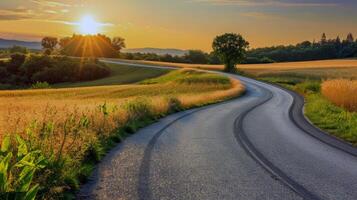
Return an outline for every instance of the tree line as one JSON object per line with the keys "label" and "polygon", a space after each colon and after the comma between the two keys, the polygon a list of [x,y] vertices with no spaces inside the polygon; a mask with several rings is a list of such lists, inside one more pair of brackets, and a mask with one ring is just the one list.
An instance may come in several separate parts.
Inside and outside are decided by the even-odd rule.
{"label": "tree line", "polygon": [[263,59],[268,62],[275,62],[298,61],[305,61],[314,60],[329,59],[344,58],[357,57],[357,40],[355,40],[351,32],[349,33],[346,38],[342,40],[339,36],[332,39],[328,39],[325,33],[323,33],[320,40],[311,42],[309,41],[304,41],[295,45],[291,45],[283,46],[285,45],[269,47],[252,49],[247,52],[247,62],[253,63]]}
{"label": "tree line", "polygon": [[18,87],[22,87],[33,84],[37,82],[45,82],[51,84],[66,82],[88,81],[106,77],[110,75],[111,69],[104,64],[93,58],[78,59],[61,56],[35,55],[28,55],[17,53],[16,54],[12,54],[9,60],[0,60],[0,89],[10,89]]}
{"label": "tree line", "polygon": [[160,55],[153,53],[121,53],[119,54],[119,58],[123,59],[134,60],[143,60],[154,61],[169,62],[180,63],[201,64],[220,64],[221,62],[218,57],[214,52],[208,53],[205,52],[201,50],[188,50],[183,56],[171,55],[170,54]]}
{"label": "tree line", "polygon": [[[324,33],[319,41],[304,41],[295,45],[284,45],[269,47],[251,49],[247,49],[246,53],[244,58],[240,59],[240,63],[252,64],[282,62],[295,61],[303,61],[327,59],[346,58],[357,57],[357,41],[350,32],[344,40],[339,37],[332,39],[328,39],[325,33]],[[138,60],[162,61],[167,62],[189,63],[198,64],[222,64],[222,63],[218,56],[213,52],[208,53],[198,50],[190,50],[183,56],[160,55],[149,53],[121,53],[120,57],[124,59]]]}
{"label": "tree line", "polygon": [[[269,47],[249,49],[249,44],[240,34],[228,33],[217,37],[213,41],[212,47],[213,51],[209,53],[204,52],[200,50],[189,50],[184,56],[159,55],[152,53],[121,53],[120,50],[125,47],[125,39],[118,37],[111,39],[104,35],[99,34],[95,36],[90,36],[74,35],[70,38],[62,38],[59,42],[61,54],[70,56],[99,57],[117,57],[132,60],[145,60],[182,63],[203,64],[225,64],[227,68],[232,68],[233,64],[242,63],[250,64],[295,61],[303,61],[342,58],[357,57],[357,41],[350,32],[344,40],[339,37],[329,40],[324,32],[319,41],[304,41],[295,45],[284,45]],[[43,44],[44,49],[51,51],[56,42],[50,42],[44,37]],[[230,54],[222,57],[226,51],[231,51]],[[226,47],[229,49],[224,49]]]}

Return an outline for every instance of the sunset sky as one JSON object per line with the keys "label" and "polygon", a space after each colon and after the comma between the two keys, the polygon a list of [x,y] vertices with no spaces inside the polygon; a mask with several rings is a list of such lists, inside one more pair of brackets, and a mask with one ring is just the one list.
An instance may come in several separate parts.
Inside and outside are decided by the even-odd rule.
{"label": "sunset sky", "polygon": [[89,16],[97,21],[98,28],[101,32],[110,36],[121,36],[125,38],[129,48],[147,47],[170,48],[211,50],[211,40],[218,34],[226,32],[235,32],[240,33],[251,43],[251,47],[256,47],[295,43],[305,40],[319,39],[322,32],[326,32],[328,37],[345,36],[349,31],[357,35],[357,0],[351,0],[99,0],[0,0],[0,37],[5,38],[27,40],[38,40],[44,36],[54,36],[59,37],[68,36],[81,31],[79,25],[80,21]]}

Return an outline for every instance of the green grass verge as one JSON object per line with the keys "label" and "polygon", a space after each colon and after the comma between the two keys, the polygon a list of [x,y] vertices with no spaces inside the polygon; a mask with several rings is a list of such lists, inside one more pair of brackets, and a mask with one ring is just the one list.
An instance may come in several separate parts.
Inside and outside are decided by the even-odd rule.
{"label": "green grass verge", "polygon": [[155,78],[142,81],[141,84],[161,84],[171,82],[184,83],[193,84],[197,84],[201,83],[206,84],[230,84],[230,80],[228,77],[216,74],[191,70],[187,69],[189,70],[178,70],[172,71],[164,76],[162,76]]}
{"label": "green grass verge", "polygon": [[50,86],[53,88],[59,88],[78,87],[101,86],[108,85],[112,85],[127,84],[132,83],[139,82],[143,80],[157,77],[165,74],[169,72],[171,70],[162,69],[158,69],[139,67],[133,67],[124,65],[114,64],[106,64],[111,68],[112,72],[112,73],[109,77],[97,80],[84,82],[70,83],[63,83],[52,85]]}
{"label": "green grass verge", "polygon": [[341,108],[334,105],[326,99],[319,94],[310,94],[305,96],[307,102],[305,106],[305,114],[312,122],[314,124],[329,133],[348,142],[357,147],[357,113],[353,112],[349,112]]}
{"label": "green grass verge", "polygon": [[310,121],[315,125],[325,131],[357,147],[357,112],[349,112],[346,110],[333,104],[321,95],[320,90],[321,81],[317,79],[312,79],[314,80],[293,76],[284,76],[280,77],[276,76],[272,76],[270,77],[263,77],[259,78],[260,80],[272,83],[278,84],[286,88],[297,92],[304,95],[306,101],[305,110],[305,114]]}

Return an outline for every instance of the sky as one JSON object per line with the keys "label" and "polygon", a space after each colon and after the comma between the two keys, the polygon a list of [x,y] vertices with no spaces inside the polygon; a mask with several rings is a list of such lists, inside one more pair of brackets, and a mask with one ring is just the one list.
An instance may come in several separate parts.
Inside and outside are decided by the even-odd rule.
{"label": "sky", "polygon": [[295,44],[304,40],[318,40],[324,31],[330,38],[338,36],[345,37],[350,32],[357,36],[357,0],[352,0],[0,0],[0,38],[25,40],[29,41],[38,40],[45,36],[65,37],[81,31],[80,23],[82,19],[89,16],[95,20],[100,32],[112,37],[118,36],[125,37],[128,48],[154,47],[159,48],[200,49],[210,51],[213,38],[217,35],[229,32],[239,33],[249,41],[252,48],[284,44]]}

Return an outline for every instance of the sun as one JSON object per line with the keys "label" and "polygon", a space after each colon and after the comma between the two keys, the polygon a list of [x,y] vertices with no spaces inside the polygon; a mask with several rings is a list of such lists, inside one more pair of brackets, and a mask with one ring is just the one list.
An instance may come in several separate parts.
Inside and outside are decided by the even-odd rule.
{"label": "sun", "polygon": [[92,16],[88,15],[84,16],[83,16],[81,20],[80,19],[78,26],[79,24],[79,31],[81,34],[90,35],[94,35],[99,33],[101,24],[97,22]]}

